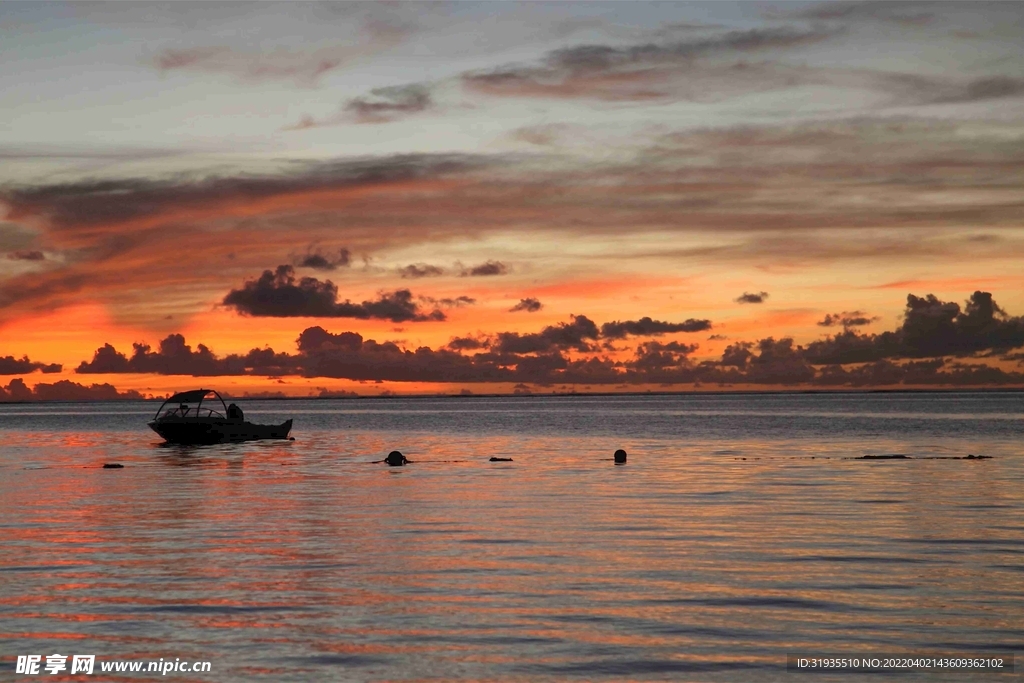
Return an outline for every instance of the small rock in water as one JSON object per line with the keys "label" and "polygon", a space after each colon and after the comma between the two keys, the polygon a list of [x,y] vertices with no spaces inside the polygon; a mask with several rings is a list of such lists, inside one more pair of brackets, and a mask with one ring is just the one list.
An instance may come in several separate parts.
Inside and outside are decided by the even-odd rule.
{"label": "small rock in water", "polygon": [[125,467],[121,464],[117,463],[105,463],[103,466],[104,469],[117,469]]}
{"label": "small rock in water", "polygon": [[513,460],[514,459],[510,458],[490,457],[489,461],[492,462],[512,462]]}
{"label": "small rock in water", "polygon": [[626,463],[627,459],[627,455],[626,451],[622,449],[619,449],[614,452],[614,462],[617,464],[622,464]]}
{"label": "small rock in water", "polygon": [[384,461],[390,466],[403,466],[409,462],[405,456],[400,451],[391,451]]}

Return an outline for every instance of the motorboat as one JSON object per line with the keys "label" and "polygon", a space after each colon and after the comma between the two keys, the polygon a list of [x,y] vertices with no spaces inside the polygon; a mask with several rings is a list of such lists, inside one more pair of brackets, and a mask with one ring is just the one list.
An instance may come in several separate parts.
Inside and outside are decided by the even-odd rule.
{"label": "motorboat", "polygon": [[[170,443],[183,444],[209,444],[266,439],[287,439],[292,426],[292,418],[278,425],[262,425],[245,421],[243,411],[234,404],[227,406],[218,391],[207,389],[198,389],[174,394],[161,405],[149,427]],[[216,398],[223,410],[217,410],[215,401],[209,400],[211,396]]]}

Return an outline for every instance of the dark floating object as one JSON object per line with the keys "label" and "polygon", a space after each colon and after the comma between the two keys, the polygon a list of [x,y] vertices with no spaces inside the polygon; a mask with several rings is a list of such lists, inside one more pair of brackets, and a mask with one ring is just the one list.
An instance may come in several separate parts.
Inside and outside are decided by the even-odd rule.
{"label": "dark floating object", "polygon": [[898,454],[894,455],[865,455],[856,459],[871,460],[880,460],[903,459],[911,459],[907,455]]}
{"label": "dark floating object", "polygon": [[616,464],[625,464],[627,460],[627,455],[626,451],[622,449],[617,449],[614,453],[613,459]]}
{"label": "dark floating object", "polygon": [[975,460],[992,459],[992,456],[976,455],[968,454],[967,456],[961,459]]}
{"label": "dark floating object", "polygon": [[402,466],[410,462],[401,452],[392,450],[384,460],[389,466]]}
{"label": "dark floating object", "polygon": [[490,457],[489,461],[492,462],[512,462],[513,460],[514,459],[510,458]]}
{"label": "dark floating object", "polygon": [[121,464],[117,463],[106,463],[103,465],[103,469],[119,469],[125,467]]}
{"label": "dark floating object", "polygon": [[[241,409],[234,404],[227,406],[218,392],[207,388],[177,393],[163,403],[149,426],[168,442],[179,444],[209,444],[267,439],[287,439],[293,422],[290,418],[280,425],[261,425],[246,421]],[[202,407],[203,400],[213,394],[223,407],[223,412]],[[169,404],[174,407],[163,410]]]}

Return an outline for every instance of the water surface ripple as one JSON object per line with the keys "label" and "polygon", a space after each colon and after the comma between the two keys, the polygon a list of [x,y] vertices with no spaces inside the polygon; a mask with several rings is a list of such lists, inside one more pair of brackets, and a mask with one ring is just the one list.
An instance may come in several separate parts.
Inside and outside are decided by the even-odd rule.
{"label": "water surface ripple", "polygon": [[[0,405],[0,658],[7,669],[16,654],[82,653],[111,658],[210,660],[215,671],[177,680],[368,681],[673,680],[750,681],[793,680],[784,667],[788,652],[869,654],[1013,652],[1024,644],[1024,394],[896,394],[477,398],[247,402],[247,416],[266,422],[295,417],[295,441],[188,448],[161,446],[145,424],[157,407],[148,403]],[[891,677],[900,680],[988,680],[996,675],[931,672]],[[400,469],[370,463],[399,448],[414,464]],[[619,446],[629,451],[628,465],[616,467],[609,458]],[[857,460],[861,455],[907,454],[908,460]],[[969,453],[994,456],[991,460],[958,460]]]}

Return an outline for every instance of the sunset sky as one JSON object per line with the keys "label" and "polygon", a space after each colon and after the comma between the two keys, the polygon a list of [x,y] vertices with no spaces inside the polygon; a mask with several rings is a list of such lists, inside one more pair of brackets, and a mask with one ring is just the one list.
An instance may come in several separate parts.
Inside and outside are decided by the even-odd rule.
{"label": "sunset sky", "polygon": [[0,400],[111,396],[114,391],[159,395],[204,385],[232,394],[417,393],[1024,386],[1024,3],[613,3],[3,3],[0,12]]}

